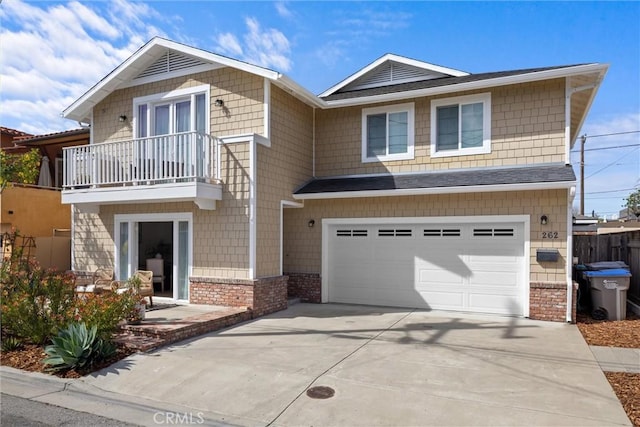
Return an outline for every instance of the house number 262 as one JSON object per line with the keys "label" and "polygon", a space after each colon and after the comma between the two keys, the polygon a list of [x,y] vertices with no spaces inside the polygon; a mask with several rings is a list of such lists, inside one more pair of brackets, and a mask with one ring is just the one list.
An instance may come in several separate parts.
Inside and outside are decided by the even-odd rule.
{"label": "house number 262", "polygon": [[548,232],[542,232],[542,238],[545,239],[558,239],[559,235],[560,234],[556,231],[552,231]]}

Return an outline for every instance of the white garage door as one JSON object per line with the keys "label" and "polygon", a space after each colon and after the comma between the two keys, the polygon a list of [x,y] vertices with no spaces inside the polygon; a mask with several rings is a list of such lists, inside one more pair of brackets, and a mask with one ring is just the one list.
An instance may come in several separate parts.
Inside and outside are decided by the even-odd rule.
{"label": "white garage door", "polygon": [[524,263],[524,223],[471,223],[467,224],[431,223],[399,224],[362,224],[328,225],[328,261],[327,270],[328,301],[335,302],[476,312],[517,315],[523,315]]}

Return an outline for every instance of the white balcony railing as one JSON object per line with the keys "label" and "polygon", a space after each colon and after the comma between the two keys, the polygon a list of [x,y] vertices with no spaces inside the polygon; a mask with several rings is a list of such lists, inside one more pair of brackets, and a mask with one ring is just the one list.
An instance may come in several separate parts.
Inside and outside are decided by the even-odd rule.
{"label": "white balcony railing", "polygon": [[63,188],[67,189],[134,184],[153,184],[163,182],[183,182],[187,181],[210,182],[218,178],[216,161],[219,157],[219,147],[215,138],[197,131],[174,134],[64,148],[64,165]]}

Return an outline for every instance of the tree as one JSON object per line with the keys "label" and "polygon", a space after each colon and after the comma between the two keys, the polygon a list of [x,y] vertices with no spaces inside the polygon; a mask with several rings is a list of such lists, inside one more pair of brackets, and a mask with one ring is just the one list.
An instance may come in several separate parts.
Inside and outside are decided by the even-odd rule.
{"label": "tree", "polygon": [[626,207],[629,213],[633,213],[636,217],[636,218],[640,218],[640,188],[629,195],[626,200]]}
{"label": "tree", "polygon": [[23,154],[10,154],[0,150],[0,188],[4,188],[9,182],[25,184],[36,184],[38,177],[41,157],[38,149],[33,149],[28,152]]}

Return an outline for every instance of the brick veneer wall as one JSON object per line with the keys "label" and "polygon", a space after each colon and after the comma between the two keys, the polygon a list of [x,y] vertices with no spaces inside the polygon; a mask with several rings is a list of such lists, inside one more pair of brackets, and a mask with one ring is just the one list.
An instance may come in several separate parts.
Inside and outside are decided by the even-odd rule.
{"label": "brick veneer wall", "polygon": [[301,302],[321,303],[321,278],[319,274],[311,273],[285,273],[289,277],[288,286],[288,296],[291,298],[300,298]]}
{"label": "brick veneer wall", "polygon": [[282,310],[287,309],[287,276],[276,276],[254,280],[196,277],[190,278],[190,303],[199,304],[219,305],[235,307],[245,307],[251,309],[254,317],[260,316]]}
{"label": "brick veneer wall", "polygon": [[[531,319],[552,321],[566,322],[567,285],[563,282],[532,282],[530,286],[530,307],[529,316]],[[572,323],[574,323],[576,318],[577,296],[578,285],[574,281],[572,293]]]}

